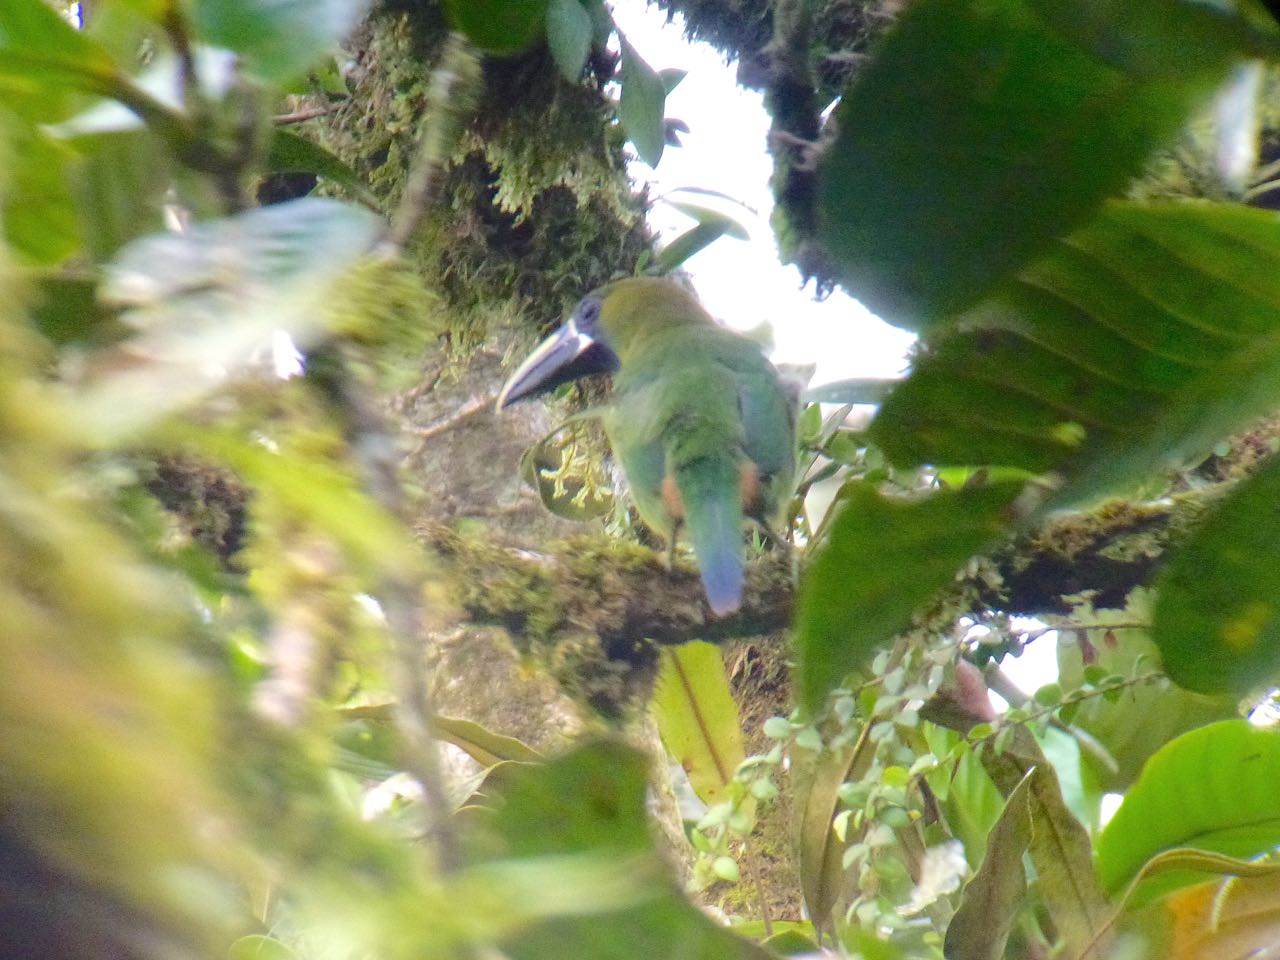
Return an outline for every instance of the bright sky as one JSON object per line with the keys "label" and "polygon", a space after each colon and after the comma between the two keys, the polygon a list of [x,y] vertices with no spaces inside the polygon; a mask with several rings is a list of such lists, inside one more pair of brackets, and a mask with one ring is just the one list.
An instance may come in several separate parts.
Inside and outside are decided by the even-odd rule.
{"label": "bright sky", "polygon": [[[757,217],[731,205],[717,205],[744,223],[752,238],[747,242],[722,237],[685,264],[707,309],[727,324],[744,331],[768,321],[773,328],[775,362],[818,363],[813,385],[854,376],[892,376],[901,372],[912,335],[881,322],[855,300],[837,292],[821,304],[800,287],[799,271],[779,263],[768,219],[773,204],[768,183],[772,163],[764,145],[769,124],[760,94],[737,87],[734,68],[706,44],[689,44],[684,38],[680,17],[668,24],[665,13],[641,0],[616,0],[613,18],[639,53],[654,69],[683,68],[689,73],[667,100],[667,116],[683,120],[690,128],[680,148],[667,148],[656,171],[638,160],[631,164],[632,177],[651,184],[652,199],[682,187],[698,187],[728,194],[755,211]],[[667,242],[694,224],[667,204],[656,203],[649,220]],[[704,196],[688,195],[678,199],[713,206]]]}

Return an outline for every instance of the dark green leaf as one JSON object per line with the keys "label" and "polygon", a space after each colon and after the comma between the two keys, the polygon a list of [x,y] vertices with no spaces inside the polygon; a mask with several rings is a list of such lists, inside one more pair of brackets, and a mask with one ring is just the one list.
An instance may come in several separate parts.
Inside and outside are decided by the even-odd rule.
{"label": "dark green leaf", "polygon": [[1025,775],[1007,799],[1004,809],[988,836],[985,856],[975,875],[964,887],[959,906],[946,931],[943,951],[948,960],[1001,960],[1010,931],[1027,886],[1023,858],[1029,845],[1032,829],[1029,798],[1032,773]]}
{"label": "dark green leaf", "polygon": [[276,129],[272,135],[266,169],[277,173],[296,172],[316,174],[347,190],[353,198],[376,210],[380,210],[380,205],[363,178],[331,152],[310,140],[286,130]]}
{"label": "dark green leaf", "polygon": [[[1255,728],[1245,719],[1219,722],[1177,737],[1153,756],[1096,843],[1098,873],[1107,890],[1118,892],[1158,853],[1174,848],[1191,847],[1248,859],[1271,851],[1280,841],[1280,732]],[[1205,878],[1199,873],[1175,869],[1145,881],[1135,897],[1138,902]]]}
{"label": "dark green leaf", "polygon": [[1055,770],[1028,729],[1024,725],[1004,728],[1010,737],[1004,751],[982,750],[982,764],[1001,792],[1007,795],[1030,773],[1030,804],[1033,827],[1028,852],[1036,874],[1039,898],[1052,920],[1058,939],[1058,950],[1064,956],[1083,957],[1088,946],[1105,949],[1105,938],[1114,913],[1094,872],[1093,853],[1088,832],[1066,804]]}
{"label": "dark green leaf", "polygon": [[861,404],[878,405],[900,380],[893,378],[854,378],[824,384],[809,388],[806,392],[804,398],[807,402],[818,403]]}
{"label": "dark green leaf", "polygon": [[35,281],[36,301],[28,310],[32,322],[43,336],[58,346],[74,343],[99,346],[123,338],[129,331],[117,318],[114,312],[103,307],[97,300],[95,280],[89,277],[64,276],[52,274],[37,276]]}
{"label": "dark green leaf", "polygon": [[1177,553],[1161,578],[1151,634],[1160,651],[1166,671],[1179,686],[1201,693],[1227,693],[1239,695],[1273,686],[1280,673],[1280,459],[1273,459],[1258,473],[1242,482]]}
{"label": "dark green leaf", "polygon": [[1000,464],[1040,472],[1055,469],[1074,479],[1063,488],[1059,502],[1078,501],[1138,480],[1172,461],[1209,448],[1219,437],[1280,403],[1280,223],[1270,211],[1204,204],[1116,204],[1109,205],[1089,226],[1053,244],[1051,251],[956,320],[962,331],[941,337],[883,403],[870,434],[896,465]]}
{"label": "dark green leaf", "polygon": [[547,18],[547,0],[446,0],[446,9],[455,27],[467,36],[469,40],[486,53],[501,56],[516,54],[527,47],[542,34]]}
{"label": "dark green leaf", "polygon": [[628,41],[623,39],[622,46],[620,122],[628,138],[634,145],[640,158],[652,167],[656,167],[662,156],[665,144],[664,110],[666,93],[662,79],[638,54]]}
{"label": "dark green leaf", "polygon": [[1006,512],[1022,486],[1014,482],[996,485],[943,491],[915,500],[884,497],[864,483],[851,486],[845,494],[846,501],[833,526],[830,539],[809,568],[802,584],[796,623],[796,650],[799,661],[799,695],[802,703],[816,709],[824,695],[851,672],[866,666],[875,650],[910,625],[912,613],[952,581],[963,564],[999,536],[1006,522]]}
{"label": "dark green leaf", "polygon": [[914,329],[926,329],[943,315],[968,307],[1002,277],[1025,264],[1052,239],[1079,225],[1138,173],[1148,154],[1180,133],[1193,106],[1225,77],[1244,49],[1258,42],[1232,13],[1184,0],[1055,0],[921,0],[910,5],[898,25],[846,93],[834,118],[839,134],[820,165],[819,212],[826,246],[841,268],[846,288],[887,320]]}
{"label": "dark green leaf", "polygon": [[694,641],[674,647],[663,647],[660,668],[650,707],[664,745],[673,758],[683,767],[696,794],[709,806],[725,798],[724,793],[744,755],[741,725],[736,703],[730,689],[719,647],[702,641]]}
{"label": "dark green leaf", "polygon": [[287,81],[327,55],[355,27],[366,6],[357,0],[199,0],[195,13],[196,26],[203,40],[243,55],[254,73],[275,84]]}
{"label": "dark green leaf", "polygon": [[571,83],[579,83],[591,47],[593,28],[590,15],[578,0],[549,0],[547,7],[547,41],[554,60],[562,75]]}

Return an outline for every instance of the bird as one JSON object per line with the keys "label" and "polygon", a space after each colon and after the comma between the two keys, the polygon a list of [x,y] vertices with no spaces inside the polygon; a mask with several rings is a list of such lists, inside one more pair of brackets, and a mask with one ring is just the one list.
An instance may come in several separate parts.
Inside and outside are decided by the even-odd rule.
{"label": "bird", "polygon": [[605,434],[643,523],[673,545],[681,528],[691,542],[709,607],[717,618],[740,610],[744,581],[743,524],[748,517],[775,531],[784,515],[795,482],[798,391],[788,384],[755,342],[718,324],[688,289],[669,278],[633,277],[611,282],[584,297],[559,328],[541,342],[508,379],[497,400],[497,410],[593,373],[613,374],[612,398],[600,414]]}

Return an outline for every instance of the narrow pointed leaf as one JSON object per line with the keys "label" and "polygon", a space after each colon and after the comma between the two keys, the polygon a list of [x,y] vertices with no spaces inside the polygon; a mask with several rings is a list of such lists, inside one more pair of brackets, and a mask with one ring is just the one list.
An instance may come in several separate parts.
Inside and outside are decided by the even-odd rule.
{"label": "narrow pointed leaf", "polygon": [[985,856],[975,875],[964,887],[959,906],[947,929],[944,942],[944,953],[948,960],[1002,960],[1012,924],[1025,892],[1026,880],[1023,857],[1027,850],[1032,832],[1029,797],[1032,772],[1024,776],[1007,799],[1004,809],[988,836]]}
{"label": "narrow pointed leaf", "polygon": [[659,674],[650,708],[664,744],[674,759],[682,765],[695,792],[709,806],[725,798],[725,791],[744,755],[740,717],[728,683],[720,648],[700,640],[663,649]]}
{"label": "narrow pointed leaf", "polygon": [[640,158],[652,167],[656,167],[662,156],[665,145],[664,113],[666,92],[662,77],[640,57],[631,44],[624,39],[622,45],[620,121],[627,136],[635,147]]}
{"label": "narrow pointed leaf", "polygon": [[1095,874],[1090,836],[1065,802],[1056,772],[1026,726],[1012,727],[1008,745],[1003,750],[983,749],[981,756],[984,767],[1002,793],[1009,797],[1023,780],[1029,778],[1029,800],[1033,829],[1027,850],[1036,874],[1039,897],[1052,920],[1058,939],[1057,950],[1067,957],[1085,957],[1087,949],[1105,948],[1115,912]]}
{"label": "narrow pointed leaf", "polygon": [[379,210],[380,206],[365,180],[349,166],[328,150],[308,139],[286,130],[276,129],[272,134],[266,166],[270,171],[280,173],[291,172],[316,174],[349,191],[350,195],[372,209]]}

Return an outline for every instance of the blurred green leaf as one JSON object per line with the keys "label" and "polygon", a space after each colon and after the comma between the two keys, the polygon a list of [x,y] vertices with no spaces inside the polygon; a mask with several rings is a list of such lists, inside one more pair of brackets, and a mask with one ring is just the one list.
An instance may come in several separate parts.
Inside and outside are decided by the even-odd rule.
{"label": "blurred green leaf", "polygon": [[16,122],[9,124],[0,116],[0,134],[4,134],[8,151],[5,189],[0,195],[0,221],[7,244],[25,259],[38,264],[50,265],[59,263],[71,256],[79,247],[82,241],[71,172],[76,157],[67,147],[52,140],[36,129]]}
{"label": "blurred green leaf", "polygon": [[286,944],[272,937],[261,935],[249,935],[240,938],[232,943],[227,952],[227,960],[296,960],[297,954]]}
{"label": "blurred green leaf", "polygon": [[1038,472],[1057,470],[1070,478],[1053,505],[1064,505],[1100,495],[1206,449],[1225,434],[1280,404],[1280,221],[1269,211],[1222,205],[1114,203],[1086,227],[1053,244],[1051,251],[955,320],[960,331],[940,337],[916,365],[912,375],[886,397],[870,435],[897,466],[1002,464]]}
{"label": "blurred green leaf", "polygon": [[364,13],[366,3],[361,0],[197,0],[194,17],[197,32],[201,40],[243,55],[250,70],[267,81],[278,84],[290,79],[318,61],[350,33]]}
{"label": "blurred green leaf", "polygon": [[184,233],[151,235],[127,245],[107,268],[100,294],[105,303],[127,308],[125,319],[143,332],[128,344],[130,356],[87,385],[81,395],[84,423],[102,443],[145,426],[225,381],[230,371],[243,368],[255,351],[263,348],[275,330],[287,330],[302,343],[320,333],[341,291],[342,272],[371,246],[381,221],[365,210],[329,199],[304,198],[194,225]]}
{"label": "blurred green leaf", "polygon": [[548,0],[446,0],[445,5],[451,21],[476,46],[487,53],[500,56],[516,54],[527,47],[542,34],[547,18]]}
{"label": "blurred green leaf", "polygon": [[926,329],[946,314],[968,308],[1004,275],[1023,266],[1053,239],[1086,221],[1104,199],[1121,191],[1154,149],[1180,133],[1192,108],[1221,82],[1242,54],[1274,51],[1274,41],[1257,37],[1235,13],[1184,0],[998,0],[923,0],[913,3],[841,100],[834,119],[838,135],[821,162],[818,206],[822,234],[847,289],[885,319],[912,329]]}
{"label": "blurred green leaf", "polygon": [[[65,89],[109,95],[118,87],[120,78],[117,68],[107,52],[86,35],[78,31],[48,3],[23,1],[0,4],[0,89],[21,100],[31,97],[28,103],[46,110],[54,103],[60,103],[55,96]],[[56,118],[57,110],[45,113],[45,119]]]}
{"label": "blurred green leaf", "polygon": [[650,707],[662,740],[669,753],[683,767],[696,794],[709,806],[725,799],[725,790],[744,756],[740,717],[729,686],[719,646],[701,641],[693,641],[674,647],[664,647],[661,654],[661,664]]}
{"label": "blurred green leaf", "polygon": [[963,564],[999,537],[1006,524],[1006,512],[1021,489],[1019,482],[944,491],[913,500],[881,496],[870,484],[854,484],[846,489],[844,506],[834,522],[829,539],[804,575],[797,612],[795,646],[798,662],[798,697],[804,705],[816,710],[824,696],[848,674],[867,665],[876,649],[910,626],[912,613],[952,581]]}
{"label": "blurred green leaf", "polygon": [[[525,928],[505,943],[502,951],[517,960],[550,960],[567,957],[590,957],[594,960],[651,960],[655,957],[679,956],[688,960],[766,960],[772,955],[718,925],[684,898],[674,878],[668,875],[650,839],[645,803],[648,760],[643,754],[618,742],[599,742],[582,745],[544,765],[521,768],[512,779],[493,821],[508,848],[508,857],[499,864],[519,863],[520,859],[578,854],[591,855],[635,875],[632,883],[646,881],[649,897],[645,902],[587,917],[554,919]],[[548,871],[540,882],[553,890],[557,877]],[[583,890],[579,901],[591,902],[591,890]]]}
{"label": "blurred green leaf", "polygon": [[547,7],[547,41],[556,65],[567,81],[577,84],[582,78],[582,74],[592,43],[593,27],[590,15],[578,0],[549,0]]}
{"label": "blurred green leaf", "polygon": [[[1105,887],[1114,893],[1124,888],[1154,856],[1168,849],[1190,847],[1246,859],[1262,855],[1280,845],[1280,756],[1280,731],[1256,728],[1243,718],[1215,723],[1183,735],[1165,745],[1151,759],[1096,842],[1098,874]],[[1185,870],[1161,871],[1160,875],[1143,881],[1132,902],[1141,903],[1177,888],[1204,879],[1201,873]]]}
{"label": "blurred green leaf", "polygon": [[624,131],[634,145],[641,160],[653,167],[658,166],[665,147],[664,113],[666,90],[661,76],[643,60],[628,41],[622,38],[621,83],[622,87],[619,118]]}
{"label": "blurred green leaf", "polygon": [[148,130],[140,129],[80,136],[69,142],[79,155],[71,168],[74,195],[86,252],[98,263],[112,256],[128,242],[162,229],[165,192],[172,188],[174,171],[171,157],[161,141]]}
{"label": "blurred green leaf", "polygon": [[347,190],[354,199],[358,200],[375,211],[381,211],[381,205],[369,188],[367,182],[349,166],[325,148],[302,136],[283,129],[275,129],[272,134],[266,166],[269,171],[277,173],[313,173]]}
{"label": "blurred green leaf", "polygon": [[944,952],[948,960],[1002,960],[1010,931],[1026,889],[1026,874],[1022,861],[1030,842],[1032,827],[1029,793],[1032,772],[1024,776],[1007,799],[1003,810],[988,835],[985,855],[973,878],[964,886],[958,908],[946,930]]}
{"label": "blurred green leaf", "polygon": [[1176,553],[1159,581],[1152,632],[1167,673],[1180,686],[1199,693],[1241,695],[1273,686],[1280,675],[1280,512],[1280,459],[1273,459],[1259,472],[1243,481]]}

